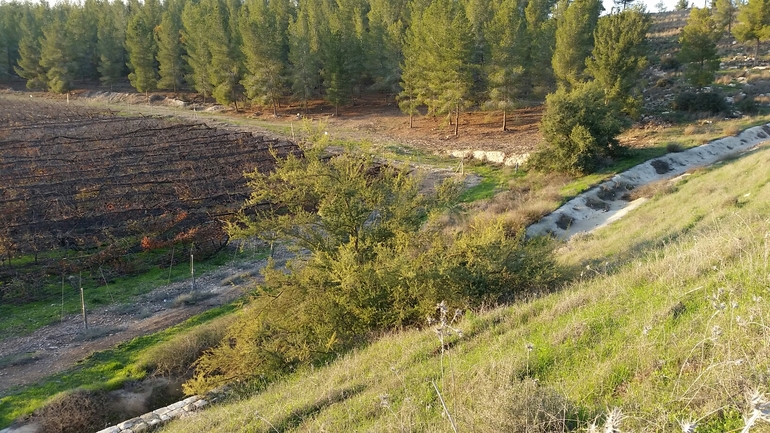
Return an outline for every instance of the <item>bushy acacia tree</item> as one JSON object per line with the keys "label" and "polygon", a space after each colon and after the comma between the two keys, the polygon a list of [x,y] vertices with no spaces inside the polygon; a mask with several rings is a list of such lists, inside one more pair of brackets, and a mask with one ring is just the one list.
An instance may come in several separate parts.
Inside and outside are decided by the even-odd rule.
{"label": "bushy acacia tree", "polygon": [[714,76],[719,67],[719,60],[716,43],[721,39],[722,31],[713,18],[709,10],[705,8],[692,8],[687,24],[683,29],[679,39],[681,48],[678,56],[680,61],[686,65],[685,76],[692,85],[700,88],[708,85],[713,82]]}
{"label": "bushy acacia tree", "polygon": [[546,98],[546,108],[540,127],[544,140],[539,150],[531,157],[530,164],[538,169],[560,171],[578,174],[589,173],[599,169],[603,160],[617,154],[620,148],[617,138],[627,122],[620,112],[618,102],[611,100],[607,101],[603,87],[599,81],[592,81],[578,84],[569,92],[562,88]]}
{"label": "bushy acacia tree", "polygon": [[408,169],[375,163],[372,157],[349,150],[332,156],[324,152],[322,140],[301,155],[279,160],[271,173],[250,172],[247,176],[253,192],[245,207],[257,212],[244,214],[238,223],[228,227],[232,236],[261,236],[267,240],[280,239],[308,252],[287,264],[288,271],[269,266],[262,285],[221,344],[198,361],[196,377],[186,385],[187,392],[198,392],[231,380],[260,376],[268,379],[303,364],[323,362],[348,349],[365,344],[369,333],[415,324],[435,309],[436,302],[446,301],[450,306],[472,307],[485,302],[497,302],[554,280],[553,262],[545,256],[547,248],[522,246],[521,231],[512,230],[498,221],[478,221],[463,232],[445,236],[439,227],[423,221],[457,197],[457,183],[442,184],[434,194],[421,193],[418,180]]}

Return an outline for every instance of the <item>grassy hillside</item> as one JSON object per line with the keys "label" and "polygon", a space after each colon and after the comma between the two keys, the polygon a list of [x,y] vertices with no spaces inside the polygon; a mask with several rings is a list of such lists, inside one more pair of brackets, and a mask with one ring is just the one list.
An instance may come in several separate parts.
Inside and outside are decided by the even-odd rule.
{"label": "grassy hillside", "polygon": [[[166,432],[411,431],[438,432],[558,431],[587,429],[594,422],[601,426],[609,419],[622,431],[683,431],[682,424],[697,422],[697,432],[741,431],[752,409],[751,392],[770,392],[770,330],[768,316],[770,309],[770,175],[770,151],[764,147],[744,157],[692,173],[677,183],[659,186],[651,200],[620,221],[600,231],[566,243],[559,252],[560,261],[574,270],[574,281],[562,289],[515,305],[466,316],[437,332],[436,326],[385,336],[367,348],[345,356],[326,367],[299,372],[241,400],[236,399],[166,427]],[[770,431],[770,424],[758,418],[751,432]]]}

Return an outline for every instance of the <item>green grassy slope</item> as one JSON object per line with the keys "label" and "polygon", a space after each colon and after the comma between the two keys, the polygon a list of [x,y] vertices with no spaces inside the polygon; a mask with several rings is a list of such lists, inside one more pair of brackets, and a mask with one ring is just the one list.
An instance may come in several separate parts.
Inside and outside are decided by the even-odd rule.
{"label": "green grassy slope", "polygon": [[[527,302],[464,317],[456,326],[464,334],[447,336],[447,350],[442,355],[438,335],[432,327],[385,336],[367,348],[345,356],[327,367],[300,372],[244,400],[226,403],[168,426],[166,432],[411,431],[435,432],[460,431],[560,431],[560,422],[570,430],[585,430],[592,421],[602,425],[610,408],[620,408],[623,417],[618,426],[624,431],[682,431],[681,422],[697,421],[697,432],[740,431],[749,407],[746,396],[750,391],[770,391],[770,173],[770,150],[764,147],[742,158],[695,172],[613,225],[565,244],[559,252],[561,261],[575,270],[575,281],[557,293],[544,294]],[[750,431],[770,431],[770,424],[759,420]],[[447,404],[445,412],[433,383]]]}

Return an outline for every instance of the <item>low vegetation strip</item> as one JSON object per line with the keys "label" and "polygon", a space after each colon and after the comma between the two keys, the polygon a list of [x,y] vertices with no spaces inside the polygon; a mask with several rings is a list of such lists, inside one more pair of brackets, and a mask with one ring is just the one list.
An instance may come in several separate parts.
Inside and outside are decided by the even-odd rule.
{"label": "low vegetation strip", "polygon": [[627,217],[588,236],[574,238],[558,251],[559,261],[574,271],[575,281],[559,292],[486,312],[470,313],[450,326],[460,332],[445,334],[441,325],[390,334],[321,368],[303,369],[265,388],[258,383],[241,401],[230,402],[169,425],[164,432],[303,431],[451,431],[450,414],[459,431],[585,431],[598,424],[608,431],[683,431],[683,426],[696,426],[702,432],[762,431],[770,344],[767,324],[769,259],[767,235],[770,188],[766,175],[770,151],[761,149],[730,162],[698,170],[671,189],[654,197]]}
{"label": "low vegetation strip", "polygon": [[750,128],[735,136],[731,136],[715,140],[703,145],[653,159],[616,175],[588,191],[568,201],[558,209],[527,228],[527,236],[553,234],[562,239],[567,239],[577,233],[590,231],[604,224],[629,205],[633,195],[632,190],[654,182],[675,177],[693,169],[711,164],[725,158],[729,158],[752,149],[759,144],[766,142],[770,136],[770,124]]}

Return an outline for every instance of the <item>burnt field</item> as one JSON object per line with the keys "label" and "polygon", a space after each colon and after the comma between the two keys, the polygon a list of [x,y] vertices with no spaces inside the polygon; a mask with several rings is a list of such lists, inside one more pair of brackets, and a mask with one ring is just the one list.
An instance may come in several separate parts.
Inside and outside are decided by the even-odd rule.
{"label": "burnt field", "polygon": [[204,124],[187,123],[154,117],[124,117],[109,111],[100,111],[51,102],[30,101],[0,97],[0,303],[14,303],[45,299],[54,293],[45,286],[67,275],[80,275],[96,284],[184,260],[193,248],[197,259],[211,256],[228,243],[221,222],[239,209],[248,194],[243,173],[254,169],[269,170],[273,164],[271,149],[281,155],[299,150],[295,144],[251,134],[208,127]]}

